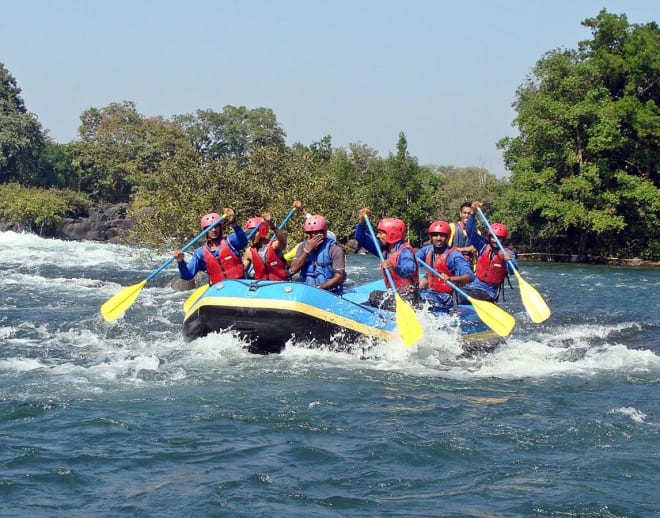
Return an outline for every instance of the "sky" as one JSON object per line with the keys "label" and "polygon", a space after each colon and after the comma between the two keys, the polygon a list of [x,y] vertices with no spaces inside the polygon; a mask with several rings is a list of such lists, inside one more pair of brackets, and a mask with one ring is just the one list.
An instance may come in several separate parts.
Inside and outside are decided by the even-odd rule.
{"label": "sky", "polygon": [[360,142],[377,150],[381,158],[395,152],[400,131],[405,133],[409,152],[422,165],[430,164],[461,167],[483,167],[500,177],[507,174],[497,142],[502,138],[515,135],[513,100],[517,89],[548,50],[576,48],[579,41],[591,39],[592,33],[580,23],[605,9],[612,14],[626,14],[629,23],[660,22],[660,0],[451,0],[231,0],[23,0],[3,2],[0,12],[0,60],[16,80],[27,110],[35,114],[54,140],[62,144],[76,139],[81,114],[90,107],[101,108],[114,102],[133,101],[140,115],[170,117],[207,108],[219,112],[227,105],[270,108],[287,135],[287,143],[311,144],[330,134],[334,148]]}

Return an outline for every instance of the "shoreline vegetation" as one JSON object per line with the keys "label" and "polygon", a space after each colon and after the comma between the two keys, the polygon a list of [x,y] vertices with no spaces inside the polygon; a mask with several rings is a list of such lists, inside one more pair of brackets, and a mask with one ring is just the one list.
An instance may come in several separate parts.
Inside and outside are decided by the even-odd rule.
{"label": "shoreline vegetation", "polygon": [[[277,218],[289,213],[293,200],[301,200],[307,212],[324,215],[342,244],[348,245],[361,207],[368,207],[375,218],[396,217],[406,222],[408,242],[420,244],[427,239],[429,223],[437,220],[456,221],[461,203],[480,201],[489,219],[508,226],[509,242],[525,260],[622,264],[656,264],[660,259],[660,89],[660,28],[657,23],[629,24],[626,15],[610,14],[604,9],[581,23],[594,36],[571,49],[556,49],[543,54],[515,94],[517,136],[496,141],[509,176],[498,177],[482,167],[422,164],[410,153],[405,132],[400,130],[394,150],[385,157],[361,141],[336,148],[330,134],[310,143],[286,143],[287,134],[271,108],[226,105],[220,111],[209,108],[170,117],[142,115],[130,99],[88,109],[80,115],[79,138],[66,144],[55,143],[22,101],[17,81],[0,62],[0,160],[0,219],[10,225],[43,235],[135,243],[153,248],[172,247],[187,241],[198,228],[200,215],[231,206],[242,222],[267,210]],[[296,214],[286,229],[292,243],[302,240],[302,214]],[[105,209],[124,203],[123,215]],[[92,226],[87,218],[96,214],[98,221]],[[127,226],[116,231],[118,219]]]}
{"label": "shoreline vegetation", "polygon": [[531,253],[520,253],[516,254],[516,259],[523,262],[544,262],[592,264],[614,265],[636,267],[643,266],[660,267],[660,261],[655,261],[645,260],[637,257],[633,258],[624,258],[600,256],[581,256],[578,254],[568,254],[546,253],[535,252]]}
{"label": "shoreline vegetation", "polygon": [[[3,220],[0,212],[0,231],[10,231],[30,233],[45,238],[50,238],[74,241],[88,241],[103,242],[115,244],[126,244],[131,242],[128,238],[132,224],[130,218],[126,217],[126,204],[117,204],[100,207],[92,207],[83,215],[79,214],[72,217],[64,218],[62,228],[58,229],[51,228],[38,232],[27,226],[16,224],[9,224]],[[613,265],[635,267],[645,266],[660,267],[660,261],[647,260],[637,257],[627,258],[586,254],[543,252],[518,252],[515,257],[523,262],[566,263]],[[362,253],[354,238],[350,236],[339,236],[340,245],[350,254]]]}

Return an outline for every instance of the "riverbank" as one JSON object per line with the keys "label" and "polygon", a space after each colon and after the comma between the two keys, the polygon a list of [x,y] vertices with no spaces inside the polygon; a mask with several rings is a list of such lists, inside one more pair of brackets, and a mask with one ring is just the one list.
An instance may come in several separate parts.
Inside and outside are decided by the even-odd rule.
{"label": "riverbank", "polygon": [[[12,230],[16,232],[27,232],[34,233],[42,237],[62,239],[73,241],[90,241],[114,243],[118,244],[127,242],[132,225],[130,220],[127,216],[128,204],[107,204],[100,207],[91,207],[87,213],[73,215],[64,219],[64,223],[60,231],[55,234],[34,232],[33,229],[6,224],[0,219],[0,230]],[[636,267],[643,266],[660,267],[660,262],[645,260],[637,257],[633,258],[624,258],[600,256],[585,254],[552,253],[530,252],[520,252],[515,255],[520,261],[615,265]],[[362,252],[356,240],[351,238],[345,241],[343,246],[348,254]],[[517,248],[512,244],[512,248]]]}
{"label": "riverbank", "polygon": [[515,255],[520,261],[541,262],[576,263],[585,264],[601,264],[639,267],[640,266],[649,266],[660,267],[660,262],[644,260],[638,257],[626,259],[616,257],[612,257],[572,254],[537,253],[519,253]]}

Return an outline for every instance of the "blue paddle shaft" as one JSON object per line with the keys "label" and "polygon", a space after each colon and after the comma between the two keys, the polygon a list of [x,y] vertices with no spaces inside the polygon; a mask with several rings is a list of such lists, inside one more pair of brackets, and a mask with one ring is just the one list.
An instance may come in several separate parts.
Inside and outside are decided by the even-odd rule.
{"label": "blue paddle shaft", "polygon": [[[192,246],[200,239],[204,236],[213,228],[218,225],[225,220],[226,216],[224,215],[203,230],[198,235],[180,249],[183,253]],[[176,259],[172,256],[155,270],[151,274],[145,278],[145,283],[151,280]]]}
{"label": "blue paddle shaft", "polygon": [[[486,217],[482,212],[481,208],[477,207],[477,210],[482,220],[487,227],[491,235],[495,240],[499,248],[503,254],[507,254],[502,244],[499,239],[494,232],[489,222]],[[511,266],[515,270],[517,270],[513,261],[507,259],[507,261]]]}
{"label": "blue paddle shaft", "polygon": [[[296,211],[296,209],[295,208],[290,210],[290,211],[285,218],[278,227],[279,230],[283,230],[287,224],[288,222]],[[276,238],[276,234],[274,232],[270,239],[272,240]]]}
{"label": "blue paddle shaft", "polygon": [[[369,218],[366,214],[364,217],[375,247],[378,253],[380,259],[382,263],[384,259],[381,249],[381,245],[376,236]],[[397,290],[392,278],[391,273],[388,268],[382,268],[386,275],[390,285],[390,287],[394,293],[397,293]]]}
{"label": "blue paddle shaft", "polygon": [[[421,259],[417,258],[418,262],[425,268],[435,275],[440,278],[441,274]],[[464,297],[467,298],[469,297],[467,293],[462,290],[456,285],[448,280],[443,281]]]}

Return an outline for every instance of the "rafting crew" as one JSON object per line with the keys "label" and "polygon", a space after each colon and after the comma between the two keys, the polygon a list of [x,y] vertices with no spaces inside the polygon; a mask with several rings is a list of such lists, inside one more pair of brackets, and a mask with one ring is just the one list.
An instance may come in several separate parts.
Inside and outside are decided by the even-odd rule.
{"label": "rafting crew", "polygon": [[328,225],[326,219],[322,215],[316,214],[306,218],[303,227],[305,238],[302,245],[298,247],[289,269],[291,275],[300,273],[300,281],[306,284],[330,291],[341,296],[343,290],[343,286],[346,279],[346,263],[344,250],[336,244],[336,240],[329,237]]}
{"label": "rafting crew", "polygon": [[428,228],[429,244],[421,248],[416,254],[416,258],[433,268],[439,275],[429,271],[420,280],[419,285],[421,298],[430,305],[430,309],[448,312],[452,310],[456,302],[453,288],[444,281],[448,281],[459,286],[474,281],[474,276],[470,262],[458,248],[448,245],[451,229],[450,225],[445,221],[438,220],[433,222]]}
{"label": "rafting crew", "polygon": [[[494,302],[498,301],[503,284],[509,273],[514,274],[513,268],[518,268],[514,253],[506,246],[503,253],[499,248],[496,240],[489,230],[485,237],[478,232],[474,213],[482,206],[482,202],[476,201],[471,204],[473,210],[468,219],[466,225],[469,239],[478,251],[476,262],[475,278],[473,282],[463,288],[472,298]],[[491,227],[493,232],[504,246],[504,242],[508,236],[508,229],[503,223],[493,223]]]}
{"label": "rafting crew", "polygon": [[[172,253],[177,262],[180,278],[186,280],[192,280],[198,272],[203,271],[208,272],[210,283],[214,284],[225,279],[237,279],[244,278],[245,272],[241,255],[246,246],[248,241],[242,227],[236,223],[234,210],[228,207],[223,209],[224,219],[222,223],[216,223],[223,218],[218,213],[208,213],[201,217],[200,222],[201,230],[209,229],[206,235],[206,243],[194,250],[190,262],[186,263],[184,254],[179,248]],[[223,222],[233,226],[234,232],[223,238]]]}
{"label": "rafting crew", "polygon": [[[419,290],[419,267],[412,246],[405,238],[407,231],[406,223],[397,218],[384,218],[379,221],[375,235],[377,244],[369,234],[365,218],[370,215],[370,211],[367,207],[359,210],[359,221],[355,230],[355,238],[359,245],[375,256],[383,258],[380,265],[385,281],[386,287],[390,289],[390,283],[387,275],[384,270],[388,270],[398,293],[401,298],[414,305],[420,303]],[[374,290],[369,296],[369,303],[373,306],[389,309],[394,307],[394,302],[388,291]],[[380,250],[376,248],[378,243]]]}
{"label": "rafting crew", "polygon": [[[286,234],[275,225],[269,212],[264,212],[261,217],[253,217],[246,222],[245,231],[251,231],[257,229],[252,240],[251,246],[246,249],[243,255],[243,264],[247,278],[281,281],[288,280],[289,276],[286,262],[282,252],[286,248],[287,238]],[[274,234],[274,240],[267,237],[272,230]]]}

